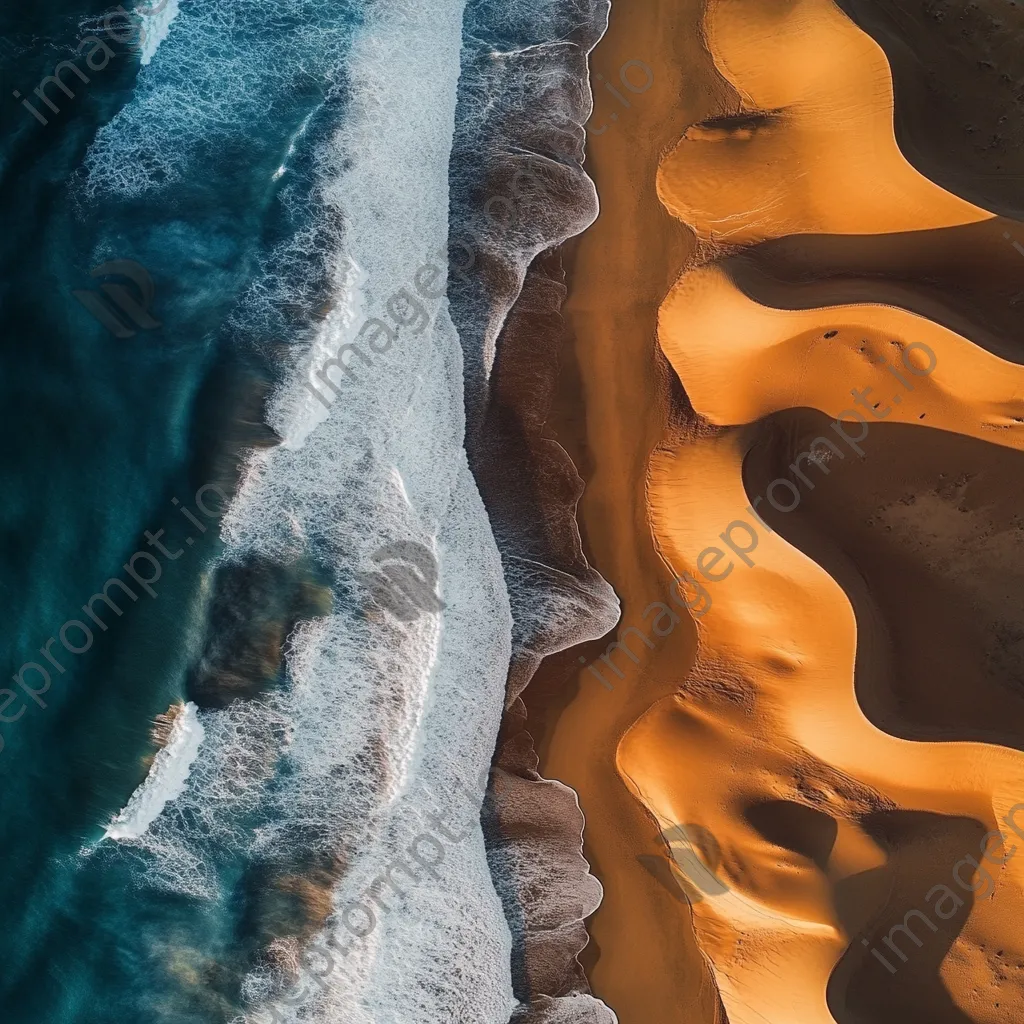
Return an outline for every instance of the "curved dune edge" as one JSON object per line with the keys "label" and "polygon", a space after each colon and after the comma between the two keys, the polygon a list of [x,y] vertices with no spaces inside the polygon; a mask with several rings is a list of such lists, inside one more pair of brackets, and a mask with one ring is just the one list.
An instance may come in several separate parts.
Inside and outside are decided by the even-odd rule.
{"label": "curved dune edge", "polygon": [[[679,281],[661,307],[659,337],[662,349],[677,371],[696,410],[716,426],[750,423],[779,410],[800,406],[816,407],[836,418],[847,409],[873,423],[875,416],[868,407],[879,400],[884,406],[877,418],[941,428],[1018,448],[1024,445],[1024,420],[1019,396],[1024,394],[1024,368],[987,352],[956,333],[910,312],[895,307],[862,303],[792,311],[767,308],[744,296],[717,265],[694,269]],[[757,380],[757,387],[744,386],[748,375]],[[860,401],[850,392],[861,391]]]}
{"label": "curved dune edge", "polygon": [[[884,677],[887,645],[899,641],[899,623],[879,617],[858,622],[848,594],[813,558],[758,519],[744,483],[744,463],[758,458],[764,418],[787,409],[816,408],[837,422],[820,462],[804,460],[805,474],[842,473],[846,459],[871,458],[867,438],[880,420],[919,427],[923,438],[942,430],[1014,450],[1024,449],[1024,369],[990,354],[967,337],[909,310],[870,302],[798,310],[769,308],[752,300],[714,263],[686,272],[659,311],[659,342],[699,416],[714,427],[665,446],[650,460],[648,510],[656,545],[673,574],[719,573],[704,603],[691,600],[698,633],[698,661],[680,692],[658,701],[625,732],[615,757],[622,780],[665,831],[684,822],[713,836],[719,850],[699,853],[725,891],[689,890],[696,933],[732,1024],[849,1024],[907,1021],[908,1006],[929,1022],[1003,1021],[1024,1016],[1021,972],[1024,942],[1016,933],[1024,887],[1024,862],[986,833],[1024,826],[1024,755],[1006,746],[976,742],[919,742],[896,737],[872,724],[858,701],[854,675]],[[919,174],[901,155],[892,130],[892,78],[882,49],[827,0],[717,0],[705,12],[706,39],[717,68],[743,100],[742,112],[691,127],[659,166],[658,195],[667,210],[692,229],[712,257],[792,234],[880,235],[977,224],[992,229],[992,245],[1018,227],[952,195]],[[904,960],[882,943],[907,913],[934,909],[935,937],[916,946],[903,936]],[[729,558],[699,557],[723,535],[750,551]],[[888,955],[900,972],[890,972],[874,950]],[[952,879],[957,866],[975,893]],[[1005,261],[1021,258],[1006,242]],[[937,885],[953,886],[949,904]]]}

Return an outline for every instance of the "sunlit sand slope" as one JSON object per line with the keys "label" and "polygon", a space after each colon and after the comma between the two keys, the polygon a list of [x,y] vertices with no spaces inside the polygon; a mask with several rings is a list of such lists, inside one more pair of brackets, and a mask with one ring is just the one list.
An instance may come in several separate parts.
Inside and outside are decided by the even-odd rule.
{"label": "sunlit sand slope", "polygon": [[[947,192],[910,165],[895,143],[891,70],[881,47],[827,0],[719,0],[705,10],[705,39],[718,70],[741,98],[742,108],[691,126],[659,165],[658,194],[666,209],[696,233],[698,253],[660,307],[657,338],[698,417],[697,427],[666,440],[650,462],[648,511],[657,547],[692,607],[699,641],[696,665],[677,694],[656,701],[626,732],[616,753],[620,776],[664,830],[692,906],[696,933],[732,1024],[963,1024],[1024,1019],[1024,852],[1024,686],[1024,512],[1018,513],[1024,457],[1024,354],[1010,307],[1024,284],[1023,228]],[[711,600],[693,601],[695,577]],[[695,863],[712,873],[695,881]]]}

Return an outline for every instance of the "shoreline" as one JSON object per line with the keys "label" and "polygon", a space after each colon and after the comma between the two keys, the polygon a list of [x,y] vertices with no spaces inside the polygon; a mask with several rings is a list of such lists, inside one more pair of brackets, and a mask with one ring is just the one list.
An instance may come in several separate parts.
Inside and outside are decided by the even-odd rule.
{"label": "shoreline", "polygon": [[[596,183],[600,206],[597,222],[565,247],[569,295],[563,311],[570,331],[548,429],[568,453],[585,483],[576,518],[585,557],[613,586],[621,602],[620,627],[639,620],[641,610],[672,586],[672,574],[656,551],[644,516],[648,458],[672,424],[671,375],[654,341],[659,306],[693,243],[666,214],[653,191],[659,151],[678,137],[688,121],[698,119],[701,99],[686,82],[688,65],[701,63],[693,6],[622,1],[613,4],[608,31],[591,55],[591,81],[596,90],[628,60],[643,60],[653,71],[653,85],[604,135],[589,139],[584,168]],[[577,661],[582,652],[593,661],[615,633],[546,659],[523,696],[543,775],[563,782],[576,792],[585,818],[584,853],[605,892],[600,906],[587,922],[590,941],[580,956],[595,996],[603,1000],[623,1024],[682,1021],[712,1024],[722,1018],[709,968],[695,942],[686,902],[673,900],[668,914],[664,885],[641,858],[665,856],[658,826],[629,793],[616,767],[616,746],[629,723],[643,713],[653,695],[673,692],[692,663],[696,648],[694,622],[685,617],[654,653],[641,647],[639,666],[629,665],[628,678],[609,692]]]}

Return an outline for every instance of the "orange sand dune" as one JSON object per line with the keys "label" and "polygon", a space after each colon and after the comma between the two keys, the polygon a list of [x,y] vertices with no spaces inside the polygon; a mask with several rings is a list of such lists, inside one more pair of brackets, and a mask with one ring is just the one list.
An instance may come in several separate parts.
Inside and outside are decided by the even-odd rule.
{"label": "orange sand dune", "polygon": [[[915,991],[919,1016],[932,1022],[1018,1020],[1024,1011],[1024,977],[1007,971],[985,950],[999,945],[999,956],[1024,957],[1024,941],[1012,926],[1023,908],[1024,858],[1013,859],[1008,842],[1024,820],[1024,731],[1003,721],[976,722],[1004,743],[903,739],[866,715],[860,698],[893,672],[914,664],[915,651],[901,651],[904,635],[913,632],[922,658],[942,639],[906,626],[916,620],[914,594],[897,617],[860,594],[859,616],[849,594],[806,550],[800,524],[785,517],[826,478],[862,465],[861,481],[872,478],[871,441],[903,424],[912,445],[936,430],[1018,450],[1024,447],[1024,369],[907,307],[870,302],[871,282],[860,287],[861,301],[824,308],[774,309],[744,294],[729,274],[713,263],[687,271],[670,292],[659,313],[658,339],[697,414],[722,429],[666,445],[652,460],[648,490],[650,519],[657,547],[675,576],[703,577],[714,605],[698,618],[698,662],[682,692],[661,698],[625,733],[617,758],[630,789],[664,827],[689,822],[714,836],[722,854],[716,873],[729,892],[693,904],[698,944],[709,959],[727,1013],[734,1024],[906,1021],[907,991]],[[742,110],[690,128],[660,164],[657,190],[665,207],[694,231],[710,254],[796,234],[881,235],[990,222],[997,236],[1020,228],[946,192],[921,175],[899,153],[893,134],[890,69],[880,47],[826,0],[723,0],[708,6],[704,28],[717,69],[741,97]],[[794,408],[820,409],[823,442],[810,435],[771,481],[758,445],[765,417]],[[939,500],[915,491],[910,515],[931,542],[906,558],[923,566],[951,559],[965,532],[936,529],[943,524]],[[825,513],[834,509],[826,495],[803,528],[817,528],[814,550],[836,564],[855,553],[838,547]],[[897,930],[908,950],[893,948],[892,926],[909,920],[936,933],[926,944]],[[990,712],[1016,714],[1021,725],[1022,693],[989,693]],[[894,1000],[864,996],[864,989],[897,984],[904,994]],[[961,685],[932,660],[936,689]],[[997,577],[977,564],[976,592]],[[948,890],[958,865],[966,886]],[[1020,258],[1008,243],[1006,263]]]}
{"label": "orange sand dune", "polygon": [[[624,607],[618,635],[583,651],[615,684],[607,690],[582,670],[573,701],[526,694],[544,772],[574,785],[586,817],[586,853],[606,892],[590,924],[589,979],[627,1024],[918,1024],[1024,1021],[1024,855],[1024,568],[1024,516],[1016,499],[1024,450],[1024,339],[1015,307],[1024,297],[1024,226],[944,190],[920,163],[910,164],[895,141],[893,80],[883,48],[827,0],[619,0],[594,66],[609,81],[625,59],[645,58],[656,83],[588,152],[603,212],[579,243],[567,310],[577,338],[569,374],[583,398],[584,418],[564,410],[555,428],[588,479],[579,521],[590,559],[614,584]],[[681,625],[653,633],[650,614],[675,580]],[[971,168],[974,200],[984,179]]]}
{"label": "orange sand dune", "polygon": [[747,423],[778,410],[801,405],[814,406],[836,417],[848,409],[872,422],[876,415],[891,422],[922,422],[1016,447],[1024,445],[1024,369],[994,356],[928,319],[895,308],[865,304],[791,311],[766,308],[745,297],[714,264],[685,275],[661,307],[659,340],[698,412],[717,425]]}
{"label": "orange sand dune", "polygon": [[718,70],[740,95],[741,111],[689,127],[673,153],[661,163],[658,176],[659,194],[668,209],[708,240],[741,244],[797,232],[889,233],[966,224],[992,218],[990,213],[954,196],[920,175],[900,154],[892,130],[893,95],[888,65],[882,49],[832,4],[813,0],[723,0],[710,5],[705,23],[708,44]]}

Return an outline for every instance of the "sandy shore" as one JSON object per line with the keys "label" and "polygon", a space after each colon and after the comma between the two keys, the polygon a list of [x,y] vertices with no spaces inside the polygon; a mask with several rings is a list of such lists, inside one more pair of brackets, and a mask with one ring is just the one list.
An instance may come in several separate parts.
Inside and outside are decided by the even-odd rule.
{"label": "sandy shore", "polygon": [[[578,517],[587,556],[614,586],[624,608],[617,634],[548,661],[525,697],[544,775],[573,785],[586,818],[585,852],[606,891],[583,959],[594,991],[628,1024],[710,1021],[781,1024],[1004,1021],[1024,1016],[1024,945],[1018,933],[1024,862],[1010,851],[1024,827],[1024,613],[1017,579],[1024,526],[1016,499],[1024,436],[1024,339],[1016,316],[1024,294],[1024,231],[1002,186],[1015,169],[1012,156],[987,180],[970,132],[939,148],[917,92],[899,93],[912,68],[897,73],[896,124],[916,139],[910,162],[897,145],[891,65],[903,51],[889,34],[885,49],[827,0],[620,3],[592,62],[596,104],[586,162],[602,203],[598,222],[575,243],[567,313],[574,338],[552,427],[587,481]],[[635,92],[640,61],[651,70],[651,88]]]}

